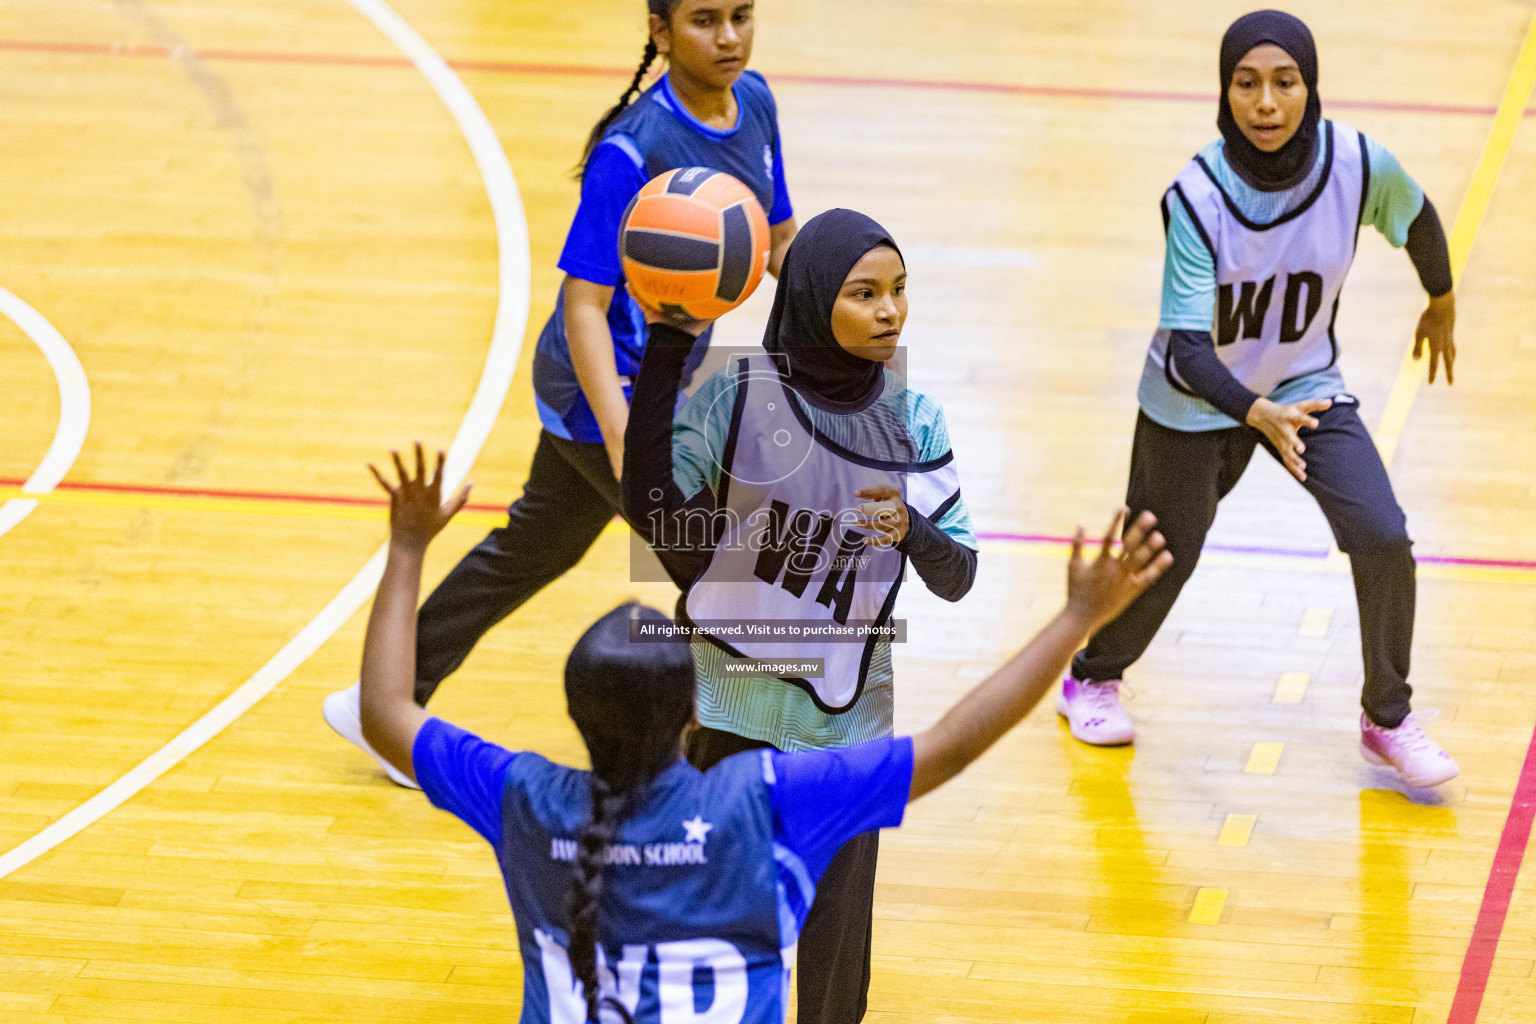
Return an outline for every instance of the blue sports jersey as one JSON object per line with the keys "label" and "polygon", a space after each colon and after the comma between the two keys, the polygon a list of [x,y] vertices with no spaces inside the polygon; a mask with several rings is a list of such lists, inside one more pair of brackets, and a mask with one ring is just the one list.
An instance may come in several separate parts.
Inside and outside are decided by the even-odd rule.
{"label": "blue sports jersey", "polygon": [[[814,897],[815,884],[843,842],[863,831],[899,825],[910,790],[913,746],[905,737],[846,749],[787,754],[765,750],[736,755],[705,774],[680,761],[656,778],[624,820],[608,850],[599,916],[603,986],[643,1024],[691,1021],[715,1024],[784,1024],[790,952]],[[495,846],[516,923],[524,967],[523,1024],[580,1024],[586,1008],[566,952],[577,837],[589,813],[588,775],[529,753],[515,754],[434,718],[417,736],[413,754],[416,776],[433,804],[461,817]]]}
{"label": "blue sports jersey", "polygon": [[[715,129],[699,121],[675,98],[666,75],[631,104],[592,151],[584,172],[581,200],[558,264],[568,275],[616,289],[607,315],[619,377],[632,380],[638,373],[646,338],[644,316],[624,289],[618,246],[620,224],[632,198],[648,180],[670,169],[701,165],[733,174],[753,191],[774,225],[793,217],[784,175],[775,101],[761,73],[745,70],[734,85],[739,120],[732,129]],[[576,377],[565,333],[562,295],[539,337],[532,366],[536,403],[543,426],[559,437],[597,443],[603,436]],[[707,331],[689,361],[688,374],[702,361],[708,342]],[[633,388],[625,381],[626,399]]]}

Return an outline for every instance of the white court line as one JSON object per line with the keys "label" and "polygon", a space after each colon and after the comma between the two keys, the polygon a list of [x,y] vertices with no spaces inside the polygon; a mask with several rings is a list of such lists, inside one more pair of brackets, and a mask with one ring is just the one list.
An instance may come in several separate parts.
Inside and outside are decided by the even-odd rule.
{"label": "white court line", "polygon": [[[56,487],[74,463],[83,445],[90,422],[91,402],[89,386],[83,367],[73,349],[54,326],[30,305],[6,289],[0,287],[0,312],[16,324],[35,344],[48,362],[55,378],[60,400],[59,417],[54,437],[43,459],[21,488],[27,494],[48,494]],[[0,506],[0,535],[7,533],[38,506],[37,499],[12,499]]]}
{"label": "white court line", "polygon": [[[526,221],[516,182],[494,129],[467,88],[429,44],[383,0],[345,0],[391,40],[423,74],[461,130],[483,178],[495,223],[499,260],[499,297],[491,343],[477,389],[446,456],[445,490],[456,490],[488,438],[511,382],[526,329],[530,299],[530,261]],[[172,740],[79,807],[0,857],[0,878],[5,877],[86,828],[134,796],[249,710],[308,658],[354,614],[374,591],[381,575],[386,548],[382,546],[326,606],[244,684]]]}

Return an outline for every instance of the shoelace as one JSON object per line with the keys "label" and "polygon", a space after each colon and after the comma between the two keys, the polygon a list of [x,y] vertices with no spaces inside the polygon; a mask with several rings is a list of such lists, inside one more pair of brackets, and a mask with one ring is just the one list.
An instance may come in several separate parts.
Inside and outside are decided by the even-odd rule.
{"label": "shoelace", "polygon": [[1431,721],[1438,716],[1438,709],[1425,709],[1427,710],[1413,712],[1403,721],[1397,730],[1382,730],[1394,732],[1403,748],[1406,752],[1412,753],[1438,747],[1423,732],[1422,723]]}
{"label": "shoelace", "polygon": [[1108,681],[1086,685],[1081,688],[1090,707],[1096,711],[1108,710],[1117,706],[1121,701],[1134,699],[1135,691],[1122,681]]}

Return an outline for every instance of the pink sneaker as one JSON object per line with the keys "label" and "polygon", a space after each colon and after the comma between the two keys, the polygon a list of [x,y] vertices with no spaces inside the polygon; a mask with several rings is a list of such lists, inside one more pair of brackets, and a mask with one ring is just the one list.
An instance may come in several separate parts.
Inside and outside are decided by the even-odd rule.
{"label": "pink sneaker", "polygon": [[1417,787],[1431,787],[1453,779],[1459,774],[1459,766],[1442,748],[1424,734],[1420,723],[1434,719],[1438,711],[1412,712],[1396,729],[1388,729],[1375,725],[1363,712],[1360,720],[1361,730],[1360,750],[1365,760],[1372,764],[1392,767],[1411,785]]}
{"label": "pink sneaker", "polygon": [[1120,703],[1119,689],[1122,684],[1120,680],[1098,682],[1077,680],[1069,676],[1064,679],[1057,697],[1056,712],[1068,720],[1071,735],[1088,744],[1106,746],[1128,744],[1134,739],[1134,726]]}

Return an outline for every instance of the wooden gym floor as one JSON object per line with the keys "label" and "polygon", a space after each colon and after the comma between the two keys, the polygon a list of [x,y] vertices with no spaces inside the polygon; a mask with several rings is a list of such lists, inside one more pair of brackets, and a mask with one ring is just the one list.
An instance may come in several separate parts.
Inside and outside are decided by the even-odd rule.
{"label": "wooden gym floor", "polygon": [[[0,0],[3,123],[0,361],[0,645],[0,1021],[507,1021],[519,1003],[520,971],[495,861],[468,830],[384,778],[320,722],[319,700],[355,678],[371,558],[385,531],[364,462],[415,436],[474,457],[475,506],[433,549],[434,581],[518,493],[536,435],[528,359],[560,278],[553,266],[577,196],[568,172],[587,128],[623,87],[642,47],[639,0],[68,0]],[[1206,560],[1134,679],[1135,750],[1086,749],[1044,708],[957,783],[919,803],[882,845],[871,1022],[1528,1022],[1536,1004],[1536,875],[1516,876],[1536,795],[1536,763],[1517,792],[1536,720],[1536,282],[1536,133],[1523,121],[1536,61],[1529,5],[1501,0],[1305,1],[1290,5],[1318,34],[1325,111],[1386,143],[1434,197],[1461,259],[1458,384],[1417,390],[1399,365],[1422,299],[1406,257],[1366,234],[1340,319],[1344,369],[1385,449],[1422,558],[1414,684],[1464,774],[1437,793],[1407,792],[1354,751],[1360,665],[1352,585],[1316,508],[1262,457],[1223,508]],[[1101,522],[1123,490],[1138,377],[1160,290],[1160,190],[1213,131],[1215,49],[1222,30],[1248,3],[762,0],[755,63],[775,85],[798,214],[847,204],[884,220],[911,256],[911,374],[944,401],[983,550],[976,590],[955,607],[908,589],[911,641],[897,657],[902,728],[921,727],[1025,637],[1062,598],[1062,535]],[[433,708],[503,743],[579,760],[556,681],[568,645],[597,613],[633,594],[669,608],[669,588],[627,584],[627,540],[614,528],[577,569],[489,636]],[[772,285],[720,326],[724,344],[755,340]]]}

